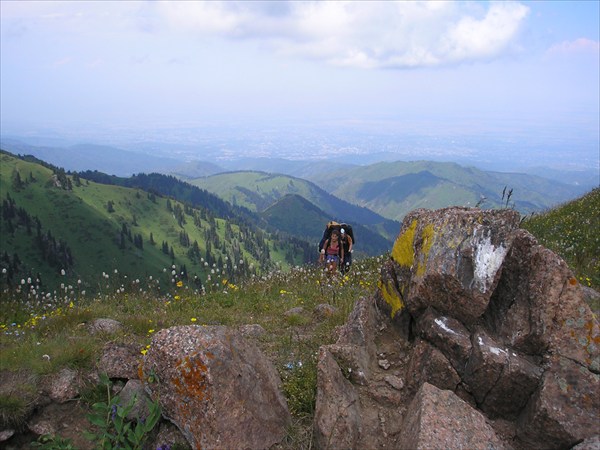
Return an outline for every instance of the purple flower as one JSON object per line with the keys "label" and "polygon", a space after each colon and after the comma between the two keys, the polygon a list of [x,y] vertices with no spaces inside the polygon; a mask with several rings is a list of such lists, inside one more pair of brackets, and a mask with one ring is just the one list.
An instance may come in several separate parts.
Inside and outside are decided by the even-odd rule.
{"label": "purple flower", "polygon": [[111,409],[112,409],[111,417],[113,421],[115,420],[117,412],[117,406],[113,404]]}

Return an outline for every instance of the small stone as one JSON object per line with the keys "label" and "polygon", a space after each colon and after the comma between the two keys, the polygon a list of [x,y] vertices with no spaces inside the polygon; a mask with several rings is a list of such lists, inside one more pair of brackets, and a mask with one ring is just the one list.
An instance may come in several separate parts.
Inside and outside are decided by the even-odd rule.
{"label": "small stone", "polygon": [[403,389],[404,385],[404,384],[403,380],[399,377],[391,375],[387,375],[384,379],[387,383],[395,389],[399,390]]}
{"label": "small stone", "polygon": [[7,440],[13,436],[15,432],[16,431],[12,429],[8,429],[6,430],[0,431],[0,442],[3,442]]}
{"label": "small stone", "polygon": [[389,369],[391,366],[391,365],[387,359],[383,359],[378,361],[378,365],[385,370]]}

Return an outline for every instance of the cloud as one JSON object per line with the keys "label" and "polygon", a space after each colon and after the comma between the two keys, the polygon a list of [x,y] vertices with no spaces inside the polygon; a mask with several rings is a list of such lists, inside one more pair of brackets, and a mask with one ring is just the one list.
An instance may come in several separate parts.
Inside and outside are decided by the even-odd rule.
{"label": "cloud", "polygon": [[218,36],[233,39],[254,39],[266,44],[276,53],[325,61],[331,65],[365,68],[410,68],[424,66],[436,66],[491,59],[513,50],[523,23],[530,9],[519,2],[498,2],[486,3],[437,1],[361,2],[330,1],[284,2],[172,2],[156,2],[156,11],[167,27],[184,32]]}
{"label": "cloud", "polygon": [[571,41],[564,41],[560,43],[553,45],[548,51],[549,54],[572,54],[589,53],[597,55],[600,51],[600,42],[592,40],[585,38],[581,38]]}
{"label": "cloud", "polygon": [[56,60],[52,63],[52,67],[55,68],[70,64],[72,62],[72,58],[70,57],[63,57],[62,59]]}

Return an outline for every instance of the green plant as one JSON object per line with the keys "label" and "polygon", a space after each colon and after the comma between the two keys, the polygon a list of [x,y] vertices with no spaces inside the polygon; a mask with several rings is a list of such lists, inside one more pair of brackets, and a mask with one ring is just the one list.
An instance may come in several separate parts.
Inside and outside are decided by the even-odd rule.
{"label": "green plant", "polygon": [[16,425],[20,425],[23,423],[30,408],[26,399],[15,394],[0,394],[0,424],[13,426]]}
{"label": "green plant", "polygon": [[130,414],[136,402],[135,396],[124,406],[120,404],[120,397],[111,395],[112,384],[106,374],[100,374],[100,383],[106,387],[107,402],[99,402],[92,405],[92,413],[88,415],[88,420],[98,428],[98,432],[85,432],[86,437],[98,444],[98,448],[108,450],[115,448],[134,449],[141,449],[148,435],[161,417],[161,411],[158,402],[149,402],[150,413],[147,417],[132,421],[127,418]]}
{"label": "green plant", "polygon": [[35,448],[40,448],[46,450],[76,450],[76,447],[72,443],[71,439],[63,438],[59,436],[46,434],[48,435],[41,435],[36,442],[32,442],[30,445]]}

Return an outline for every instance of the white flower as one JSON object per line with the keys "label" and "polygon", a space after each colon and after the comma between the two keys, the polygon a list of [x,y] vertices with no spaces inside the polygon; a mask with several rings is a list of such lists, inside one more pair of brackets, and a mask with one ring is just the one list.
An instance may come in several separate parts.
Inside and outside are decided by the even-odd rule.
{"label": "white flower", "polygon": [[65,270],[63,269],[61,269],[61,275],[64,276],[65,276]]}

